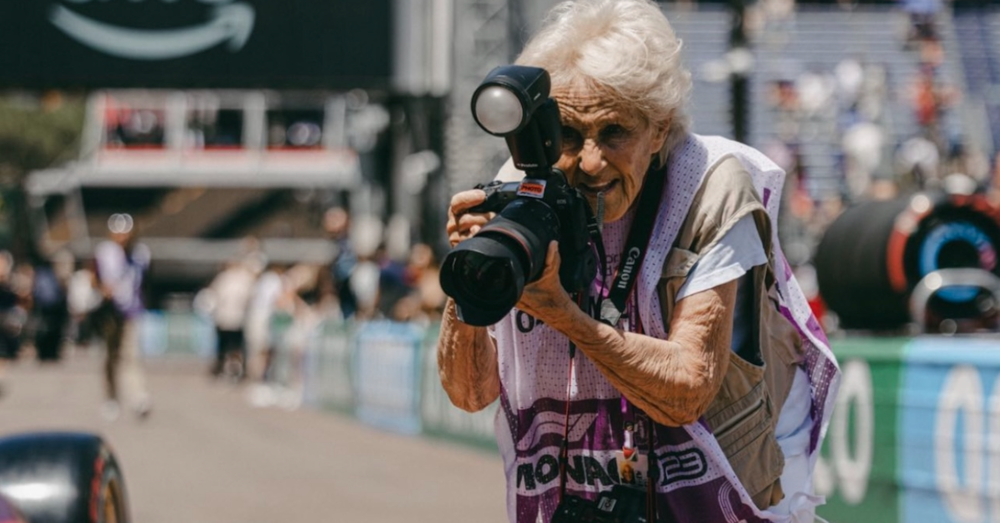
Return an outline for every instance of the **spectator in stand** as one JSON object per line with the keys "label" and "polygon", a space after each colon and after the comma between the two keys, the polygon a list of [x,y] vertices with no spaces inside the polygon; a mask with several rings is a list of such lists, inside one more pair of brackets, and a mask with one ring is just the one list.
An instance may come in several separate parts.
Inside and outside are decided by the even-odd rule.
{"label": "spectator in stand", "polygon": [[1000,152],[997,152],[994,158],[992,170],[986,193],[988,199],[994,207],[1000,208]]}
{"label": "spectator in stand", "polygon": [[921,190],[937,186],[941,177],[941,163],[940,152],[935,143],[923,136],[915,136],[908,139],[901,144],[896,152],[895,164],[900,187],[911,190]]}
{"label": "spectator in stand", "polygon": [[795,22],[796,0],[758,0],[754,6],[748,10],[748,28],[761,39],[764,44],[775,47],[787,44],[791,34],[795,29]]}
{"label": "spectator in stand", "polygon": [[843,134],[841,144],[845,159],[845,183],[849,201],[856,202],[870,197],[871,188],[876,172],[882,163],[882,151],[886,140],[884,131],[881,126],[871,122],[860,121],[847,128]]}
{"label": "spectator in stand", "polygon": [[775,116],[775,132],[781,140],[787,143],[797,143],[799,139],[799,127],[800,111],[799,94],[793,79],[783,78],[775,81],[772,85],[769,92],[769,105]]}
{"label": "spectator in stand", "polygon": [[924,137],[936,145],[940,154],[945,155],[949,148],[947,142],[948,138],[945,129],[945,122],[949,111],[957,102],[960,95],[958,90],[952,85],[938,77],[937,69],[933,64],[923,63],[920,67],[909,88],[909,94],[916,120],[920,127]]}
{"label": "spectator in stand", "polygon": [[107,399],[102,406],[102,414],[109,420],[118,419],[120,412],[120,402],[122,398],[128,401],[135,414],[141,419],[149,415],[151,408],[151,400],[140,361],[138,321],[145,309],[142,294],[143,279],[149,265],[150,257],[149,249],[143,244],[136,242],[137,232],[133,218],[127,214],[114,214],[109,218],[108,225],[110,238],[98,244],[94,253],[97,281],[102,297],[102,303],[96,313],[96,322],[107,347],[104,374]]}
{"label": "spectator in stand", "polygon": [[902,0],[903,8],[909,18],[909,24],[906,45],[910,47],[916,47],[922,61],[936,65],[940,64],[943,59],[943,51],[937,26],[937,17],[943,6],[943,0]]}

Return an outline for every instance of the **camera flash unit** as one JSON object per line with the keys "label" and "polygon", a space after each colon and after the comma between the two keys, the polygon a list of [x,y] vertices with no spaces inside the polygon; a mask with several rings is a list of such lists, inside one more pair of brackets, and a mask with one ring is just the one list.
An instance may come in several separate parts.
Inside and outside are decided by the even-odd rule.
{"label": "camera flash unit", "polygon": [[475,91],[472,97],[472,111],[477,124],[487,132],[497,136],[506,136],[520,131],[529,121],[533,112],[548,99],[550,87],[550,78],[546,69],[524,66],[508,65],[498,67],[492,70]]}

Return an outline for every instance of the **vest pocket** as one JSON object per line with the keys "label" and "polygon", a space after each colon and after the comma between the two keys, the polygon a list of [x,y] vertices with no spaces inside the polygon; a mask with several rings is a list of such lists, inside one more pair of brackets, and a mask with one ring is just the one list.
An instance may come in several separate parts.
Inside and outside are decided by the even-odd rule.
{"label": "vest pocket", "polygon": [[[784,465],[784,459],[775,437],[775,413],[764,377],[765,367],[754,365],[732,353],[722,388],[706,414],[705,419],[741,483],[756,501],[759,493],[770,488],[780,476]],[[770,494],[757,502],[761,509],[770,506]]]}
{"label": "vest pocket", "polygon": [[773,424],[767,423],[761,426],[761,430],[748,431],[742,440],[745,444],[731,455],[727,454],[730,463],[744,487],[754,500],[760,509],[764,509],[781,500],[783,496],[780,492],[773,492],[776,487],[780,489],[779,481],[784,465],[784,457],[775,437]]}
{"label": "vest pocket", "polygon": [[715,432],[716,438],[721,440],[725,439],[738,428],[753,416],[758,415],[758,411],[765,406],[765,398],[759,397],[745,409],[736,413],[734,417],[725,421],[719,426]]}
{"label": "vest pocket", "polygon": [[727,456],[735,455],[765,432],[767,428],[773,427],[771,412],[771,406],[762,380],[750,393],[743,397],[736,399],[733,403],[713,414],[707,421],[713,429],[713,433]]}

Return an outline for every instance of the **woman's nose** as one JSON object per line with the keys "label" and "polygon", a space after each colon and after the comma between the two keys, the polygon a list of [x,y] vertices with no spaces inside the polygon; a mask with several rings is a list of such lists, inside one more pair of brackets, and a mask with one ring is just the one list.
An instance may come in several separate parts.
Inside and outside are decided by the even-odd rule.
{"label": "woman's nose", "polygon": [[601,148],[591,140],[586,140],[581,150],[579,158],[579,168],[592,175],[599,173],[606,165]]}

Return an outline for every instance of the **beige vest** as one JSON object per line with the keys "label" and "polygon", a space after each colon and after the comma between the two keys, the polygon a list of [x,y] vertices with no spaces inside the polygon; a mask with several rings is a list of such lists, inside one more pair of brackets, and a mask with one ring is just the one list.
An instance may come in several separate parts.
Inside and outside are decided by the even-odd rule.
{"label": "beige vest", "polygon": [[669,326],[677,293],[702,253],[707,253],[743,216],[752,215],[769,261],[753,269],[754,323],[751,347],[742,354],[733,353],[721,388],[704,416],[740,481],[761,509],[774,505],[784,497],[779,481],[784,465],[784,457],[774,436],[778,415],[790,391],[796,368],[804,359],[802,340],[796,328],[777,309],[777,289],[774,284],[771,222],[748,173],[739,160],[729,156],[707,174],[692,202],[690,210],[663,268],[659,288],[663,324]]}

